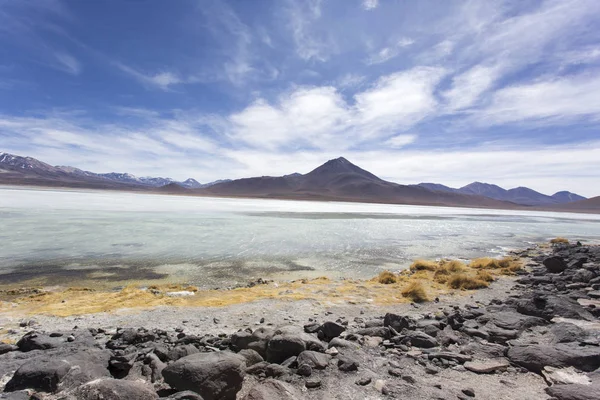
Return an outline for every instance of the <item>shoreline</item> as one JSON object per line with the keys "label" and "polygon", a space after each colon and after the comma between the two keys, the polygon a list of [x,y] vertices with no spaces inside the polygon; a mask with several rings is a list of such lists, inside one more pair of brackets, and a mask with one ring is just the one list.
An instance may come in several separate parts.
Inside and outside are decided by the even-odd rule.
{"label": "shoreline", "polygon": [[0,184],[0,189],[5,188],[9,190],[52,190],[70,192],[117,192],[135,194],[142,194],[162,196],[194,197],[201,198],[232,199],[249,199],[283,201],[298,201],[307,202],[330,203],[366,204],[385,205],[410,206],[433,207],[456,208],[462,209],[485,210],[514,211],[577,214],[600,215],[600,210],[596,209],[564,209],[559,207],[555,208],[551,207],[529,206],[516,204],[501,208],[483,206],[465,205],[457,205],[442,203],[430,203],[426,202],[418,203],[376,201],[374,200],[370,201],[363,199],[305,196],[294,197],[276,196],[220,195],[209,193],[190,193],[159,191],[158,189],[152,189],[142,188],[138,190],[132,189],[102,188],[71,187],[67,186],[43,186],[11,184]]}
{"label": "shoreline", "polygon": [[[423,264],[410,273],[394,275],[402,282],[384,284],[374,281],[327,280],[297,281],[287,286],[271,282],[255,282],[247,288],[217,291],[232,298],[235,293],[265,292],[265,287],[281,290],[264,297],[204,307],[185,302],[193,296],[173,297],[174,304],[150,304],[151,308],[118,307],[109,312],[75,313],[63,316],[54,316],[21,306],[4,303],[0,314],[1,338],[14,344],[0,345],[0,385],[28,396],[35,391],[38,399],[96,399],[99,393],[118,393],[116,398],[144,398],[197,399],[183,396],[183,390],[194,390],[207,398],[238,399],[381,399],[396,398],[427,399],[596,399],[600,389],[600,245],[553,244],[515,251],[524,267],[511,276],[498,274],[486,289],[427,291],[431,301],[415,303],[397,293],[413,281],[435,278],[449,263]],[[51,388],[40,388],[19,371],[26,367],[40,373],[57,372],[43,363],[63,357],[72,372],[93,361],[92,377],[68,374]],[[236,394],[212,393],[225,376],[201,369],[217,360],[231,366]],[[177,373],[206,374],[210,379],[187,386],[177,379]],[[50,303],[67,307],[77,305],[74,298],[54,299]],[[345,291],[351,283],[362,297],[353,302]],[[73,291],[84,298],[95,292]],[[463,274],[475,274],[479,271],[461,270]],[[381,301],[369,301],[365,293]],[[309,297],[297,296],[304,289]],[[163,299],[162,294],[145,293]]]}

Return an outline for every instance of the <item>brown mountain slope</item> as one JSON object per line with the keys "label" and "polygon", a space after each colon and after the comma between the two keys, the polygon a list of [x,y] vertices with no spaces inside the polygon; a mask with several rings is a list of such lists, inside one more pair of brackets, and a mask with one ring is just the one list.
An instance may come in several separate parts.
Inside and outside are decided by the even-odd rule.
{"label": "brown mountain slope", "polygon": [[561,211],[576,212],[592,212],[596,213],[600,212],[600,196],[597,196],[587,199],[573,202],[557,205],[552,206],[549,210]]}
{"label": "brown mountain slope", "polygon": [[331,200],[401,204],[449,205],[462,206],[504,208],[515,208],[516,204],[491,199],[479,196],[433,191],[422,187],[401,185],[385,181],[353,164],[344,158],[339,158],[329,161],[305,175],[298,175],[279,177],[264,177],[240,179],[196,191],[200,194],[222,196],[256,197],[265,198],[300,199]]}

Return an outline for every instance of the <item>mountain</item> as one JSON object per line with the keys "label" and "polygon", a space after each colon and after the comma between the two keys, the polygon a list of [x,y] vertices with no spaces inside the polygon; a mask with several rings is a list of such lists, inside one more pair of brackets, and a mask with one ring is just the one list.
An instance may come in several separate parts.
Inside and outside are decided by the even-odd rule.
{"label": "mountain", "polygon": [[295,174],[277,177],[267,176],[234,180],[229,182],[214,185],[208,188],[200,189],[197,193],[207,195],[291,199],[304,199],[369,202],[401,204],[448,205],[459,206],[513,208],[514,204],[499,201],[485,197],[435,191],[413,185],[401,185],[383,180],[369,172],[353,164],[345,158],[341,157],[329,161],[305,175]]}
{"label": "mountain", "polygon": [[553,198],[559,203],[567,203],[576,201],[585,200],[586,198],[584,197],[568,191],[560,191],[550,196]]}
{"label": "mountain", "polygon": [[434,191],[441,191],[457,193],[459,192],[458,189],[454,189],[444,185],[435,183],[420,183],[416,186],[420,186],[428,189]]}
{"label": "mountain", "polygon": [[[519,208],[518,201],[522,204],[533,204],[548,210],[598,212],[598,198],[583,200],[581,196],[568,192],[559,192],[551,197],[523,187],[506,190],[498,186],[476,182],[459,189],[454,189],[440,184],[424,183],[417,185],[402,185],[386,181],[359,167],[342,157],[330,160],[306,174],[295,173],[282,176],[266,176],[233,180],[223,180],[202,184],[191,178],[180,183],[170,178],[139,177],[126,173],[111,173],[99,174],[67,166],[53,166],[30,157],[23,157],[0,152],[0,184],[65,187],[141,191],[208,196],[220,196],[365,202],[383,203],[498,208]],[[579,200],[570,203],[558,204],[568,200]]]}
{"label": "mountain", "polygon": [[599,213],[600,211],[600,195],[592,198],[562,204],[551,206],[549,209],[553,211],[580,212]]}
{"label": "mountain", "polygon": [[203,186],[203,185],[199,183],[199,182],[192,178],[188,178],[188,179],[182,182],[181,181],[181,185],[187,188],[199,188]]}
{"label": "mountain", "polygon": [[204,187],[211,184],[203,185],[191,178],[183,182],[178,182],[170,178],[154,177],[137,177],[128,173],[118,173],[114,172],[99,174],[68,166],[52,166],[31,157],[23,157],[6,153],[0,153],[0,183],[11,184],[21,184],[78,187],[105,188],[130,188],[139,190],[163,187],[172,183],[178,183],[185,187],[192,188]]}
{"label": "mountain", "polygon": [[558,192],[552,196],[545,195],[526,187],[519,187],[507,190],[499,186],[491,184],[479,182],[475,182],[457,189],[451,188],[440,184],[430,183],[421,183],[417,185],[436,191],[478,195],[502,201],[511,202],[517,204],[529,206],[542,206],[565,203],[585,199],[585,197],[566,191]]}

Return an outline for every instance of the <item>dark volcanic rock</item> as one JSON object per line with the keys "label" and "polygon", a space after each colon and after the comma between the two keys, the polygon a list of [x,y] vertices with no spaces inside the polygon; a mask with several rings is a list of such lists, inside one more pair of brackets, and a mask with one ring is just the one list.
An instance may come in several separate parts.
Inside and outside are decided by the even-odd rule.
{"label": "dark volcanic rock", "polygon": [[244,357],[247,366],[251,366],[260,362],[264,361],[262,357],[256,351],[249,349],[243,349],[245,350],[241,350],[238,354]]}
{"label": "dark volcanic rock", "polygon": [[205,400],[199,394],[192,391],[181,391],[183,392],[178,392],[166,397],[166,400]]}
{"label": "dark volcanic rock", "polygon": [[171,350],[167,354],[167,361],[176,361],[184,357],[194,354],[199,353],[199,351],[194,345],[190,344],[186,344],[184,345],[180,345],[176,346]]}
{"label": "dark volcanic rock", "polygon": [[554,273],[559,273],[564,271],[567,267],[567,265],[562,258],[556,256],[552,256],[545,259],[543,261],[544,266],[546,267],[549,272]]}
{"label": "dark volcanic rock", "polygon": [[589,372],[594,370],[600,367],[600,347],[592,346],[580,346],[574,343],[561,343],[554,345],[543,345],[537,344],[519,345],[509,348],[507,356],[513,363],[524,367],[534,372],[540,373],[545,366],[560,367],[575,367],[581,370]]}
{"label": "dark volcanic rock", "polygon": [[574,300],[564,297],[539,293],[533,293],[535,294],[516,300],[513,302],[516,307],[517,312],[527,315],[543,318],[549,321],[556,316],[567,318],[580,319],[591,321],[595,320],[593,315]]}
{"label": "dark volcanic rock", "polygon": [[579,384],[568,384],[564,385],[555,385],[546,389],[546,392],[551,396],[559,400],[600,400],[600,384],[585,385]]}
{"label": "dark volcanic rock", "polygon": [[70,354],[63,354],[59,357],[40,355],[23,364],[14,374],[10,381],[6,385],[5,391],[13,391],[25,389],[35,389],[48,392],[54,392],[60,389],[66,389],[78,386],[92,380],[104,377],[111,377],[107,368],[111,354],[108,350],[83,349],[78,352]]}
{"label": "dark volcanic rock", "polygon": [[2,343],[0,343],[0,355],[13,351],[19,350],[18,346],[10,344]]}
{"label": "dark volcanic rock", "polygon": [[359,335],[368,336],[372,336],[381,337],[385,339],[389,339],[391,337],[391,333],[389,328],[387,327],[374,327],[370,328],[366,328],[358,330],[357,332]]}
{"label": "dark volcanic rock", "polygon": [[401,343],[406,343],[416,347],[426,348],[430,348],[435,347],[439,345],[438,341],[433,337],[423,332],[417,331],[413,331],[407,333]]}
{"label": "dark volcanic rock", "polygon": [[292,356],[297,356],[306,349],[306,345],[302,338],[298,336],[287,334],[273,336],[268,343],[267,354],[266,360],[270,362],[280,363]]}
{"label": "dark volcanic rock", "polygon": [[30,332],[25,335],[17,342],[17,346],[20,351],[26,352],[34,350],[45,350],[58,347],[65,343],[65,339],[61,337],[52,337],[48,335],[36,332]]}
{"label": "dark volcanic rock", "polygon": [[554,336],[553,342],[558,343],[579,342],[584,339],[587,335],[583,329],[576,325],[571,323],[562,322],[552,325],[550,331]]}
{"label": "dark volcanic rock", "polygon": [[297,392],[295,388],[288,384],[277,380],[267,380],[254,386],[242,400],[301,400],[303,397]]}
{"label": "dark volcanic rock", "polygon": [[339,356],[338,359],[338,366],[339,370],[346,372],[355,371],[358,369],[359,365],[358,361],[346,356]]}
{"label": "dark volcanic rock", "polygon": [[315,369],[324,369],[328,366],[331,356],[327,354],[311,351],[304,351],[298,355],[297,361],[298,365],[306,364]]}
{"label": "dark volcanic rock", "polygon": [[398,332],[400,332],[404,329],[415,329],[416,323],[412,318],[391,313],[387,313],[384,318],[384,326],[392,328]]}
{"label": "dark volcanic rock", "polygon": [[227,352],[217,352],[213,353],[198,353],[182,358],[166,367],[162,372],[166,383],[179,390],[191,390],[200,393],[205,400],[229,399],[234,400],[237,393],[241,388],[244,375],[245,359],[239,355]]}
{"label": "dark volcanic rock", "polygon": [[102,379],[90,382],[75,389],[66,399],[73,400],[121,400],[125,399],[148,400],[153,400],[158,399],[158,395],[154,392],[153,387],[137,381],[110,379]]}
{"label": "dark volcanic rock", "polygon": [[341,333],[345,331],[345,327],[337,323],[329,321],[327,321],[320,327],[320,331],[321,331],[325,340],[330,340],[341,335]]}

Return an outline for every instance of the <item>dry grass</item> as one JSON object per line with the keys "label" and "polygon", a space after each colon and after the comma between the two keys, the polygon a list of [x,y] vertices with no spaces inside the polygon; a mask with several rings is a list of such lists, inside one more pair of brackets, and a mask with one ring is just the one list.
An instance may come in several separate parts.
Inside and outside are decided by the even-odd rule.
{"label": "dry grass", "polygon": [[552,244],[569,244],[569,240],[563,237],[557,237],[550,240],[551,245]]}
{"label": "dry grass", "polygon": [[485,282],[492,282],[496,279],[494,277],[489,271],[485,270],[478,270],[476,275],[477,279],[479,279]]}
{"label": "dry grass", "polygon": [[381,272],[377,277],[377,281],[382,284],[392,284],[397,282],[398,280],[397,276],[391,272],[386,270],[386,271]]}
{"label": "dry grass", "polygon": [[428,296],[422,283],[416,281],[411,283],[401,291],[401,295],[406,298],[407,298],[416,303],[425,302],[429,300]]}
{"label": "dry grass", "polygon": [[410,267],[410,271],[435,271],[435,269],[439,266],[438,262],[426,260],[419,259],[414,261]]}
{"label": "dry grass", "polygon": [[488,282],[482,280],[476,277],[470,276],[466,274],[459,273],[453,275],[449,277],[447,283],[450,288],[455,289],[464,289],[469,290],[485,288],[489,286]]}

